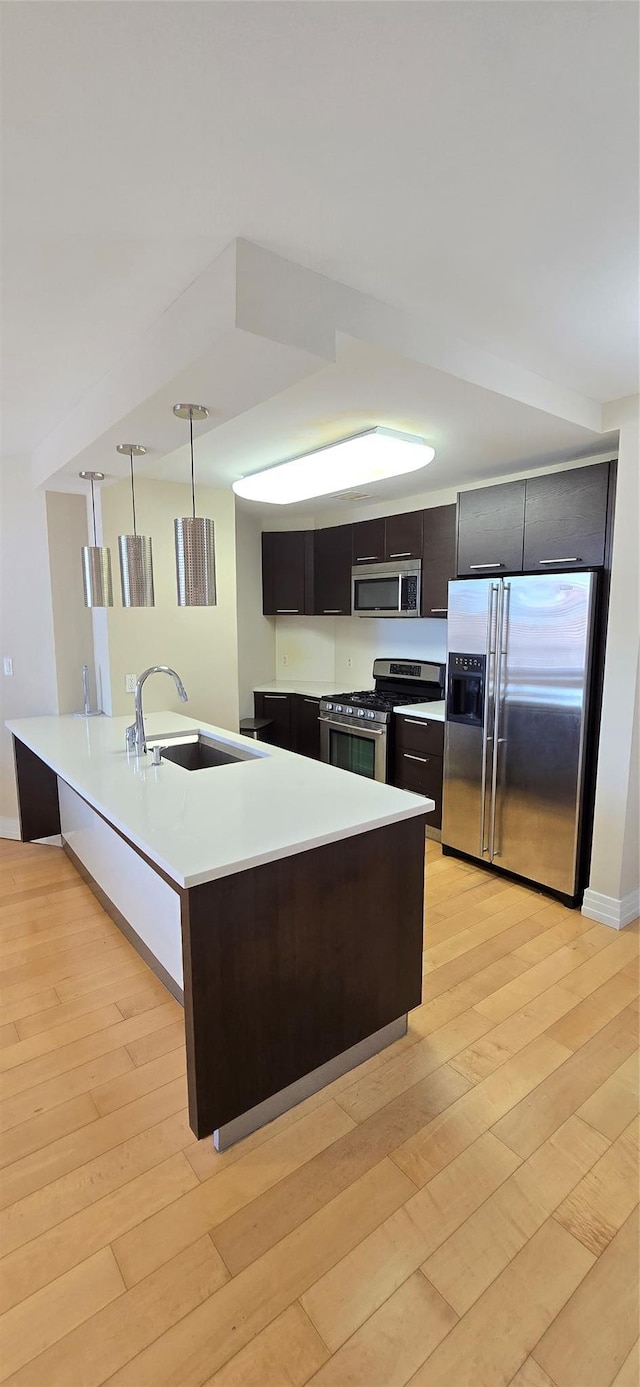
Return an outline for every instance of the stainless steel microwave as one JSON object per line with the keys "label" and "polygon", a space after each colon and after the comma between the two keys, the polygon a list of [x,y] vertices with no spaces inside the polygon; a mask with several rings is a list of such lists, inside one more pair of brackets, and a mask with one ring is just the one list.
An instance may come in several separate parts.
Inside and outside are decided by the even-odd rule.
{"label": "stainless steel microwave", "polygon": [[421,561],[416,559],[383,563],[360,564],[352,569],[352,615],[378,617],[419,617],[421,593]]}

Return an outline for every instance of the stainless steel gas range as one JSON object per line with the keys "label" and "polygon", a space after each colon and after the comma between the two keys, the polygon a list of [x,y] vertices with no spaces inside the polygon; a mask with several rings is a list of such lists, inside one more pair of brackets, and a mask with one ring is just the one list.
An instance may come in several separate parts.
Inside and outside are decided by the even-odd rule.
{"label": "stainless steel gas range", "polygon": [[375,780],[386,782],[388,778],[390,735],[394,708],[429,701],[439,701],[444,698],[445,666],[421,661],[376,659],[373,666],[375,689],[341,694],[322,699],[320,703],[321,759],[325,762]]}

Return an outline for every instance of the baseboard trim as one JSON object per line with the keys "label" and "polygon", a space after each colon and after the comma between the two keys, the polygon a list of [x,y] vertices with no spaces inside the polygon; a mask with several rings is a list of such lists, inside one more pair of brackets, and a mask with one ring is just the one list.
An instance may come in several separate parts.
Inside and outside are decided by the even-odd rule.
{"label": "baseboard trim", "polygon": [[19,818],[0,817],[0,838],[20,840]]}
{"label": "baseboard trim", "polygon": [[637,889],[621,899],[611,897],[586,888],[581,912],[585,917],[595,920],[615,929],[621,929],[635,920],[640,916],[640,890]]}

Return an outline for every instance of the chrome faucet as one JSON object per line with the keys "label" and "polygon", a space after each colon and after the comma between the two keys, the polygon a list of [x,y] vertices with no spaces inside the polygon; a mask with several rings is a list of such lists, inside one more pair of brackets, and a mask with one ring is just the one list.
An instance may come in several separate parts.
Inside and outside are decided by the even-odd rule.
{"label": "chrome faucet", "polygon": [[137,756],[147,752],[142,704],[142,689],[145,681],[151,674],[164,673],[172,677],[176,686],[181,701],[188,701],[188,695],[180,678],[175,670],[167,666],[153,666],[145,670],[138,678],[135,689],[135,722],[125,730],[126,748],[135,750]]}

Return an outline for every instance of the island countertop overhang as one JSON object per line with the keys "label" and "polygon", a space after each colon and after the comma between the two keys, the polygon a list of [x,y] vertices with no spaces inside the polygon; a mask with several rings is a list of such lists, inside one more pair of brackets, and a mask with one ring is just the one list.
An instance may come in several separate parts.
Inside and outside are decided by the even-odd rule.
{"label": "island countertop overhang", "polygon": [[241,736],[203,721],[174,713],[150,713],[145,720],[149,738],[198,732],[252,755],[250,759],[230,765],[190,772],[165,760],[155,768],[149,755],[138,757],[124,750],[127,718],[39,717],[7,721],[8,729],[179,887],[185,889],[430,812],[434,802],[424,798]]}

